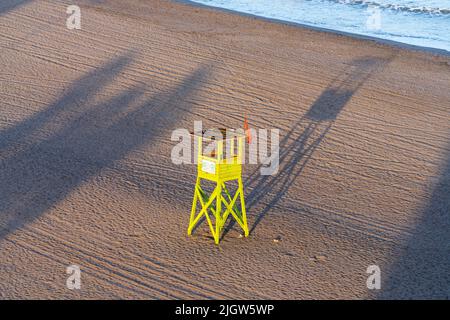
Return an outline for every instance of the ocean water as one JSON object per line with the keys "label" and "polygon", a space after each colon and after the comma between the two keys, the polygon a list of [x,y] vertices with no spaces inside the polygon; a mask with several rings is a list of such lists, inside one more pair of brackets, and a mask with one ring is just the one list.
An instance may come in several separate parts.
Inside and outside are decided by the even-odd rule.
{"label": "ocean water", "polygon": [[250,14],[318,27],[395,41],[408,44],[445,50],[450,51],[450,0],[192,0],[195,2],[211,6],[223,8]]}

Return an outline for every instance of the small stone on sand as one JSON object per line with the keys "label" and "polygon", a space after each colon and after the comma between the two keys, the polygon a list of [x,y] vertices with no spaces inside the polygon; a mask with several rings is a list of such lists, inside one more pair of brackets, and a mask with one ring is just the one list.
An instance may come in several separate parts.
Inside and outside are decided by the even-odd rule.
{"label": "small stone on sand", "polygon": [[327,257],[324,255],[317,255],[314,257],[316,261],[318,261],[323,262],[327,260]]}
{"label": "small stone on sand", "polygon": [[278,236],[272,240],[274,241],[272,242],[277,243],[281,241],[281,236]]}

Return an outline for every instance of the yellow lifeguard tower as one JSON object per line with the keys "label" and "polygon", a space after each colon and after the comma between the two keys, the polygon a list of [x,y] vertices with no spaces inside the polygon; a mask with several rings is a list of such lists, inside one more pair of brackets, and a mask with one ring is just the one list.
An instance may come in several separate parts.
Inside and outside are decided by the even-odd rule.
{"label": "yellow lifeguard tower", "polygon": [[[219,139],[215,136],[211,138],[203,137],[203,133],[194,136],[197,141],[198,173],[194,193],[193,201],[188,230],[188,235],[191,235],[193,228],[204,215],[208,224],[216,244],[220,243],[219,242],[221,231],[230,213],[241,227],[246,238],[249,234],[246,216],[245,202],[242,179],[242,167],[244,152],[245,135],[235,131],[230,134],[229,130],[221,129],[216,129],[216,132],[220,132]],[[204,180],[208,181],[213,184],[214,189],[209,196],[202,188],[200,183]],[[227,187],[232,181],[237,182],[237,189],[233,196],[230,192]],[[210,152],[204,152],[204,143],[214,144],[214,150]],[[199,201],[202,207],[197,214],[197,204]],[[240,209],[236,204],[239,196]],[[226,146],[226,154],[224,152]]]}

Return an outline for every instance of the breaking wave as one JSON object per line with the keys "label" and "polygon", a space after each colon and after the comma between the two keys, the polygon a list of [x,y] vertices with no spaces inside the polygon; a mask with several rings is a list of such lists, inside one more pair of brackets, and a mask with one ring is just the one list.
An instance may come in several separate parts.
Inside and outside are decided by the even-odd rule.
{"label": "breaking wave", "polygon": [[355,5],[377,7],[375,8],[385,9],[404,12],[416,13],[429,14],[446,15],[450,15],[450,8],[445,7],[445,8],[434,6],[432,4],[438,5],[444,1],[441,1],[403,1],[389,1],[353,0],[327,0],[330,1],[335,2],[343,4]]}

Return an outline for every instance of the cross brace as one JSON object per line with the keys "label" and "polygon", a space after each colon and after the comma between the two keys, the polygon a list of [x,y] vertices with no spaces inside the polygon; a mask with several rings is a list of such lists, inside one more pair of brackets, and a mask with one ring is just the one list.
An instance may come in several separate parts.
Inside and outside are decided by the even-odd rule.
{"label": "cross brace", "polygon": [[[191,235],[193,229],[204,215],[206,219],[216,244],[220,243],[219,242],[221,231],[229,215],[231,214],[243,230],[246,238],[249,234],[246,216],[245,202],[243,190],[243,186],[241,178],[238,179],[238,188],[234,196],[231,195],[226,186],[225,182],[218,182],[214,190],[209,197],[206,192],[202,190],[200,182],[201,178],[197,178],[195,189],[188,230],[188,235]],[[201,208],[200,212],[196,215],[198,202],[200,202]],[[236,204],[238,197],[241,205],[239,210]],[[224,205],[224,210],[222,210],[222,205]]]}

